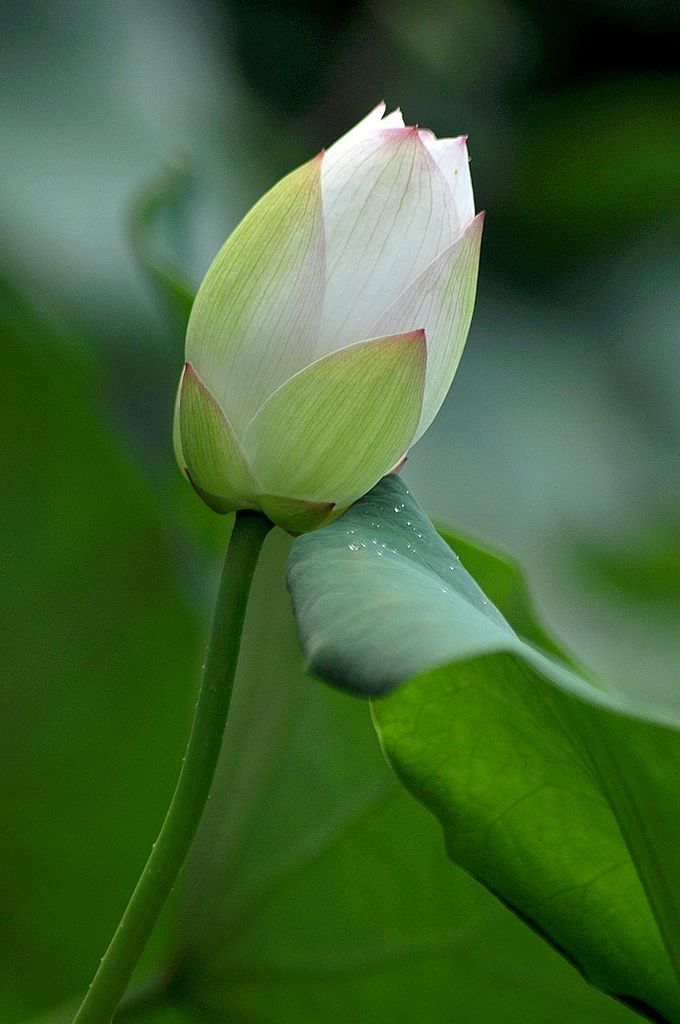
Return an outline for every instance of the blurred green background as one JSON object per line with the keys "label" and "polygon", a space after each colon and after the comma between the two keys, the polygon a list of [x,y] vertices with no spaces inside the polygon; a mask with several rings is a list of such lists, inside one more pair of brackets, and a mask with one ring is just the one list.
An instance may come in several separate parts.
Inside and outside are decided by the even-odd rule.
{"label": "blurred green background", "polygon": [[[87,982],[140,867],[175,777],[193,695],[215,572],[228,524],[200,507],[174,467],[170,442],[171,411],[183,352],[179,318],[142,271],[140,248],[162,252],[196,284],[228,232],[265,187],[343,132],[381,99],[441,135],[468,133],[477,206],[487,210],[477,311],[462,366],[438,421],[410,456],[406,477],[430,514],[511,551],[525,566],[539,607],[555,632],[611,685],[678,712],[680,637],[680,259],[680,13],[674,0],[451,0],[379,0],[341,5],[131,0],[96,3],[6,3],[0,45],[3,84],[0,160],[3,188],[0,316],[6,360],[0,415],[3,419],[2,765],[0,799],[7,838],[0,854],[0,1020],[13,1024],[72,996]],[[432,905],[417,926],[439,951],[435,974],[410,979],[407,990],[444,992],[422,1021],[632,1020],[630,1013],[588,991],[574,973],[471,882],[443,862],[437,828],[406,800],[401,818],[329,866],[325,884],[348,911],[347,936],[377,894],[347,897],[352,858],[412,826],[415,840],[377,918],[408,916],[397,890],[417,876]],[[351,793],[384,775],[362,704],[315,687],[301,675],[279,582],[282,646],[243,672],[279,677],[282,657],[297,699],[315,701],[315,728],[289,741],[287,764],[302,764],[286,792],[311,815],[338,813],[317,779],[331,780],[344,807],[347,749],[353,750]],[[267,947],[246,942],[241,996],[221,1003],[202,995],[208,1021],[333,1021],[322,996],[302,997],[299,981],[254,981],[247,950]],[[413,1021],[395,978],[354,983],[338,971],[331,999],[345,1019],[372,1020],[394,995],[391,1021]],[[510,936],[493,980],[465,974],[465,927],[477,936],[479,904],[491,935]],[[133,246],[132,210],[150,181],[179,172],[183,187]],[[298,898],[299,934],[339,947],[328,921],[306,918]],[[271,816],[276,786],[260,787],[260,815]],[[272,738],[256,735],[249,755],[257,760]],[[441,954],[452,929],[463,952]],[[270,849],[284,841],[273,823]]]}

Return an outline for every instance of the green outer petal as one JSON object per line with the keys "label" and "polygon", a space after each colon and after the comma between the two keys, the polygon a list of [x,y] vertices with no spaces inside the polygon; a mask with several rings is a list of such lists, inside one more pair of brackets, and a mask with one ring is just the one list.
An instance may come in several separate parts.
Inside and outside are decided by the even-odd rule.
{"label": "green outer petal", "polygon": [[422,327],[426,330],[428,342],[428,371],[422,412],[414,442],[427,430],[446,397],[461,359],[469,330],[474,307],[484,214],[480,213],[471,222],[457,241],[437,257],[423,273],[410,284],[402,294],[379,318],[370,332],[379,335]]}
{"label": "green outer petal", "polygon": [[180,401],[185,368],[183,368],[175,399],[173,423],[172,436],[173,447],[176,460],[181,470],[185,473],[187,464],[182,445],[180,425],[180,416],[179,412],[180,406]]}
{"label": "green outer petal", "polygon": [[426,341],[423,330],[360,342],[329,354],[298,373],[276,391],[249,424],[243,439],[244,449],[263,488],[270,492],[316,501],[331,501],[340,506],[347,506],[372,487],[407,450],[420,417],[427,361]]}
{"label": "green outer petal", "polygon": [[245,507],[254,507],[253,495],[258,488],[239,443],[221,407],[190,363],[186,363],[181,377],[176,408],[175,436],[180,464],[197,492],[206,503],[219,512],[226,512]]}
{"label": "green outer petal", "polygon": [[238,434],[266,399],[282,383],[312,360],[312,344],[318,333],[325,282],[325,249],[323,211],[321,196],[321,157],[317,157],[286,176],[252,208],[218,253],[202,283],[192,309],[187,332],[186,356],[218,399]]}
{"label": "green outer petal", "polygon": [[259,495],[258,500],[259,507],[270,520],[295,536],[317,529],[329,521],[335,507],[332,502],[313,502],[282,497],[274,495]]}

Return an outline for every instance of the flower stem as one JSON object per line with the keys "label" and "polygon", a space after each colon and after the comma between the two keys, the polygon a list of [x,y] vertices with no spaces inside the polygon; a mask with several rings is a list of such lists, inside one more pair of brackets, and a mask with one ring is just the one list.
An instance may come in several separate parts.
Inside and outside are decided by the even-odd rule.
{"label": "flower stem", "polygon": [[187,855],[202,816],[215,773],[229,710],[247,602],[253,575],[264,540],[272,524],[259,513],[246,511],[237,513],[220,584],[201,687],[183,764],[169,808],[157,839],[116,931],[74,1020],[74,1024],[110,1024],[136,965]]}

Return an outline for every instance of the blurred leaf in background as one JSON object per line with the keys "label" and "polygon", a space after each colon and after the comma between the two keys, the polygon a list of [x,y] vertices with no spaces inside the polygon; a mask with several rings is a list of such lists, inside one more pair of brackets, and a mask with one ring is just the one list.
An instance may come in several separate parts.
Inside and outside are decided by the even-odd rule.
{"label": "blurred leaf in background", "polygon": [[181,592],[157,507],[146,481],[112,441],[93,407],[92,369],[29,311],[10,289],[3,287],[0,310],[5,372],[2,384],[3,433],[12,441],[3,447],[2,558],[2,710],[3,732],[0,802],[7,827],[0,851],[3,903],[0,937],[0,1016],[9,1023],[44,1004],[66,998],[83,985],[114,928],[172,792],[190,715],[197,664],[198,623]]}

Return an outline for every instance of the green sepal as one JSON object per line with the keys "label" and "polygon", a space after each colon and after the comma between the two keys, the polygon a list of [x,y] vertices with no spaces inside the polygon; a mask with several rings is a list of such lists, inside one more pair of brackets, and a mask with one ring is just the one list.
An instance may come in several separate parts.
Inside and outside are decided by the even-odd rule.
{"label": "green sepal", "polygon": [[273,495],[258,495],[258,504],[266,516],[273,522],[294,536],[315,530],[329,522],[336,507],[333,502],[314,502]]}
{"label": "green sepal", "polygon": [[182,373],[177,400],[175,426],[175,448],[180,466],[199,496],[212,508],[219,512],[229,512],[241,508],[256,508],[254,496],[258,488],[236,435],[221,407],[191,364],[187,362]]}
{"label": "green sepal", "polygon": [[416,331],[359,342],[329,354],[301,370],[275,391],[248,425],[242,444],[256,474],[267,489],[316,502],[332,502],[346,508],[375,484],[406,453],[420,417],[426,372],[427,352],[424,331]]}

